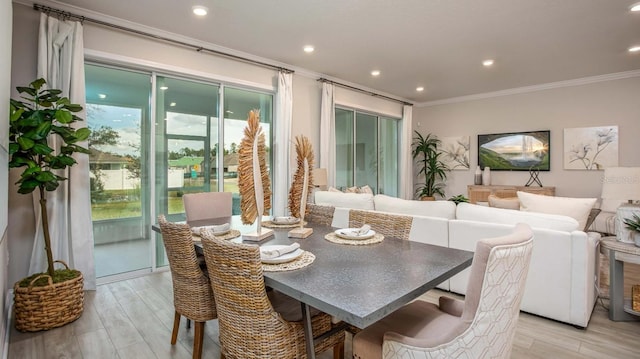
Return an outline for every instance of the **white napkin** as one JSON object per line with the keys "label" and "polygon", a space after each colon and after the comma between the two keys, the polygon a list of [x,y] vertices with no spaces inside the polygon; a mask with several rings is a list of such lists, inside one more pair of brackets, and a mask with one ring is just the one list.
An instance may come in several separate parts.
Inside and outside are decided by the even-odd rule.
{"label": "white napkin", "polygon": [[228,232],[230,229],[230,224],[228,223],[224,223],[226,224],[218,225],[200,226],[192,227],[191,229],[193,234],[197,235],[201,235],[201,231],[204,230],[210,230],[214,235],[216,234]]}
{"label": "white napkin", "polygon": [[289,216],[284,216],[280,217],[276,216],[278,217],[273,217],[272,222],[276,223],[277,224],[289,224],[296,223],[298,220],[298,218]]}
{"label": "white napkin", "polygon": [[362,227],[348,231],[342,232],[345,233],[346,235],[353,236],[361,236],[365,235],[369,232],[371,228],[370,225],[366,224],[365,223]]}
{"label": "white napkin", "polygon": [[294,243],[290,245],[289,246],[278,249],[270,250],[263,250],[261,247],[261,257],[264,259],[273,259],[281,256],[285,254],[290,253],[298,249],[301,246],[297,243]]}

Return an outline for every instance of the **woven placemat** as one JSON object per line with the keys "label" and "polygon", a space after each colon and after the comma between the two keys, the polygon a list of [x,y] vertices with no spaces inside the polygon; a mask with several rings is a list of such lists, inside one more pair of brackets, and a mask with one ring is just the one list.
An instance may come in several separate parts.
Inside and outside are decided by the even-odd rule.
{"label": "woven placemat", "polygon": [[[239,237],[242,233],[238,230],[232,229],[227,233],[222,235],[215,235],[215,237],[225,240],[227,240]],[[191,234],[194,241],[201,241],[201,237],[195,234]]]}
{"label": "woven placemat", "polygon": [[341,238],[337,236],[334,232],[325,235],[325,239],[331,242],[339,244],[356,245],[366,245],[378,243],[382,242],[384,239],[384,235],[377,233],[372,237],[367,239],[359,240],[354,240]]}
{"label": "woven placemat", "polygon": [[[277,224],[271,221],[263,221],[262,224],[264,227],[271,228],[295,228],[300,226],[300,223],[288,224]],[[307,221],[304,221],[303,225],[307,225]]]}
{"label": "woven placemat", "polygon": [[303,254],[298,258],[290,262],[283,263],[277,264],[269,264],[263,263],[263,270],[267,272],[284,271],[288,271],[303,268],[311,264],[315,259],[315,255],[307,251],[303,251]]}

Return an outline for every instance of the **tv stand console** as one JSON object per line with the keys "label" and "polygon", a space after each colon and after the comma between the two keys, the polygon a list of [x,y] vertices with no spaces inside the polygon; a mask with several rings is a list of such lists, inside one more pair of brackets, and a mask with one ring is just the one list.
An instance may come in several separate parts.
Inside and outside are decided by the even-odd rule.
{"label": "tv stand console", "polygon": [[520,191],[542,195],[555,196],[555,187],[523,186],[499,185],[468,185],[468,195],[470,203],[484,202],[488,202],[488,196],[492,194],[500,198],[517,197],[516,191]]}

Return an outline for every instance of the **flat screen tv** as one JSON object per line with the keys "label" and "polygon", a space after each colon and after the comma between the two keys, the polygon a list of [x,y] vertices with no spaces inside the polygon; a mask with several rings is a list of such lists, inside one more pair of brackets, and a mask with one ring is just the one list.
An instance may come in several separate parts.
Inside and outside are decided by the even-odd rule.
{"label": "flat screen tv", "polygon": [[484,134],[478,135],[478,164],[483,170],[487,165],[491,170],[506,171],[527,171],[531,170],[550,171],[550,131],[545,131],[537,131],[490,134]]}

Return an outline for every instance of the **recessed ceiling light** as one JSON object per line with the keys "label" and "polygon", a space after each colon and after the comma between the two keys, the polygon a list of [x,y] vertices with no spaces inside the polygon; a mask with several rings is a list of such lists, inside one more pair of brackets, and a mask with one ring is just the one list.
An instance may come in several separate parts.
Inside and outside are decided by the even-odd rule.
{"label": "recessed ceiling light", "polygon": [[171,102],[170,105],[171,107],[175,107],[176,106],[176,102]]}
{"label": "recessed ceiling light", "polygon": [[310,45],[307,45],[303,47],[303,51],[307,53],[310,53],[314,51],[314,46]]}
{"label": "recessed ceiling light", "polygon": [[194,14],[199,16],[203,16],[207,15],[208,11],[208,8],[200,5],[197,5],[192,7],[192,10]]}
{"label": "recessed ceiling light", "polygon": [[640,12],[640,3],[636,3],[632,5],[631,4],[630,11],[635,12]]}
{"label": "recessed ceiling light", "polygon": [[629,50],[627,51],[632,52],[639,52],[640,50],[640,46],[634,46],[627,49]]}
{"label": "recessed ceiling light", "polygon": [[105,94],[98,94],[98,96],[100,99],[104,99],[108,96]]}
{"label": "recessed ceiling light", "polygon": [[169,88],[166,86],[162,86],[161,85],[160,90],[166,90]]}
{"label": "recessed ceiling light", "polygon": [[488,67],[492,66],[494,64],[494,60],[490,59],[489,59],[482,61],[483,66]]}
{"label": "recessed ceiling light", "polygon": [[374,76],[379,76],[381,72],[378,70],[373,70],[372,72],[371,70],[371,75]]}
{"label": "recessed ceiling light", "polygon": [[421,87],[417,87],[416,90],[416,91],[420,92],[424,91],[424,87],[420,86]]}

